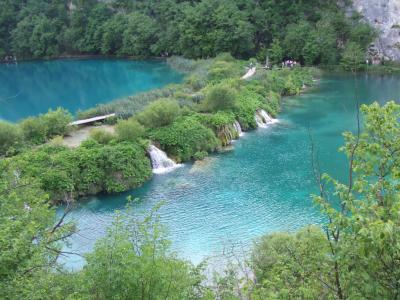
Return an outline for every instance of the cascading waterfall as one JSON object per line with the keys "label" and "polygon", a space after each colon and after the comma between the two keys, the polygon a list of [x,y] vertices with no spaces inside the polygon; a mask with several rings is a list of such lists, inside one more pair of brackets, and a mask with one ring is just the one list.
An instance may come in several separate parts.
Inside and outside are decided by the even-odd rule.
{"label": "cascading waterfall", "polygon": [[235,140],[242,136],[243,134],[240,123],[239,122],[235,120],[235,122],[231,124],[222,126],[219,130],[217,134],[218,137],[221,141],[223,146],[227,146],[229,145]]}
{"label": "cascading waterfall", "polygon": [[235,121],[233,124],[234,127],[237,132],[239,137],[243,135],[244,134],[241,127],[240,123],[236,120]]}
{"label": "cascading waterfall", "polygon": [[275,119],[268,115],[268,114],[265,110],[261,109],[259,110],[257,110],[255,114],[255,119],[258,126],[259,127],[265,128],[269,125],[277,122],[277,119]]}
{"label": "cascading waterfall", "polygon": [[150,145],[148,150],[149,156],[150,156],[153,170],[153,173],[157,174],[161,174],[169,172],[173,170],[178,167],[183,166],[180,164],[176,164],[172,159],[168,158],[168,157],[165,152],[164,152],[155,146],[154,145]]}

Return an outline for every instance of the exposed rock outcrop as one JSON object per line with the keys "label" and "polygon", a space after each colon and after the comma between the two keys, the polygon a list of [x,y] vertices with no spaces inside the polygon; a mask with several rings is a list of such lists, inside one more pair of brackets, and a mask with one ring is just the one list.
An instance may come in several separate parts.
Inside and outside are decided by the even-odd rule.
{"label": "exposed rock outcrop", "polygon": [[365,20],[373,26],[377,31],[379,35],[378,37],[370,49],[370,55],[375,58],[400,61],[400,0],[353,0],[353,9],[362,14]]}

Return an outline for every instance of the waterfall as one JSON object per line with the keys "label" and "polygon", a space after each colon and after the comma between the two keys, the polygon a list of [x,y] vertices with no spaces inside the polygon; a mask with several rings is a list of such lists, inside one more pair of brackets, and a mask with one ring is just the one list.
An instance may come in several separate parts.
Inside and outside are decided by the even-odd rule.
{"label": "waterfall", "polygon": [[217,132],[217,136],[220,140],[222,144],[222,146],[226,146],[231,145],[232,142],[242,136],[243,134],[240,123],[239,122],[235,120],[234,123],[228,125],[224,125],[219,128]]}
{"label": "waterfall", "polygon": [[259,110],[257,110],[255,114],[255,120],[259,128],[260,127],[265,128],[269,125],[277,122],[277,119],[275,119],[268,115],[268,114],[265,110],[261,109]]}
{"label": "waterfall", "polygon": [[235,122],[234,121],[233,126],[237,132],[237,133],[239,137],[243,135],[243,132],[240,124],[236,119]]}
{"label": "waterfall", "polygon": [[148,152],[150,156],[153,170],[153,173],[158,174],[166,173],[171,171],[175,169],[176,168],[181,166],[181,164],[177,164],[171,159],[167,157],[166,153],[161,150],[153,145],[150,145]]}

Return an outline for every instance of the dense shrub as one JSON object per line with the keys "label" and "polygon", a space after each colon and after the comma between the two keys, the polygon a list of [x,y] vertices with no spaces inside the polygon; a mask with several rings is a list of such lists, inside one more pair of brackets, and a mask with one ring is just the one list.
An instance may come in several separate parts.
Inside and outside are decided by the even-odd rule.
{"label": "dense shrub", "polygon": [[284,96],[295,95],[299,93],[302,89],[304,85],[312,85],[312,68],[295,68],[292,70],[288,69],[280,70],[273,70],[267,73],[264,84],[268,89],[273,91],[279,94]]}
{"label": "dense shrub", "polygon": [[[204,278],[193,265],[178,258],[170,249],[170,243],[166,238],[166,230],[160,223],[157,211],[153,209],[147,213],[143,219],[129,217],[135,215],[133,210],[131,214],[118,215],[104,237],[97,242],[93,251],[87,257],[87,264],[81,273],[82,285],[76,287],[81,291],[80,296],[89,299],[96,295],[96,299],[169,299],[173,300],[188,299],[212,299],[212,297],[201,297],[206,289],[198,285]],[[112,262],[110,265],[110,257],[112,257]],[[128,211],[135,209],[131,207]]]}
{"label": "dense shrub", "polygon": [[242,69],[241,70],[240,63],[239,65],[236,61],[234,62],[230,62],[222,60],[215,60],[215,61],[210,68],[208,72],[208,75],[209,81],[216,83],[228,78],[240,77],[241,73],[240,73]]}
{"label": "dense shrub", "polygon": [[37,148],[14,157],[11,160],[17,170],[19,170],[21,176],[33,177],[38,179],[44,191],[50,194],[50,199],[54,201],[68,201],[80,195],[95,194],[102,191],[107,192],[119,192],[139,186],[147,180],[151,175],[151,167],[144,148],[138,144],[125,142],[115,144],[101,145],[93,140],[88,140],[79,147],[73,150],[63,147],[57,147],[48,145]]}
{"label": "dense shrub", "polygon": [[194,158],[195,153],[201,151],[211,152],[216,150],[219,146],[219,142],[212,130],[203,125],[193,116],[189,116],[187,117],[182,117],[176,120],[172,125],[154,130],[150,134],[150,138],[158,142],[167,153],[178,161],[186,161]]}
{"label": "dense shrub", "polygon": [[54,111],[50,110],[45,114],[38,118],[42,118],[47,130],[46,134],[48,138],[59,135],[64,135],[69,132],[70,128],[71,129],[68,125],[72,120],[73,119],[71,114],[66,110],[61,108],[59,108]]}
{"label": "dense shrub", "polygon": [[100,144],[107,144],[111,142],[115,137],[116,136],[112,133],[102,128],[95,128],[90,131],[90,138],[96,141]]}
{"label": "dense shrub", "polygon": [[59,108],[55,111],[51,110],[45,114],[40,115],[37,117],[30,117],[23,120],[20,124],[24,137],[27,141],[36,144],[44,143],[45,142],[52,137],[59,135],[64,135],[68,133],[72,128],[68,125],[72,120],[72,115],[68,111],[64,109]]}
{"label": "dense shrub", "polygon": [[[309,227],[301,230],[294,234],[284,233],[274,233],[260,238],[255,244],[252,254],[252,259],[255,275],[258,281],[263,283],[259,289],[260,299],[327,299],[326,295],[322,297],[327,291],[321,282],[329,282],[329,278],[325,277],[327,273],[319,270],[326,270],[328,267],[326,263],[326,255],[329,246],[325,238],[324,233],[319,227]],[[321,274],[320,281],[313,276],[309,275],[314,273]],[[298,270],[306,270],[303,276],[298,276]]]}
{"label": "dense shrub", "polygon": [[224,126],[233,124],[235,120],[235,117],[233,113],[229,112],[225,112],[219,111],[219,112],[212,114],[197,114],[196,117],[202,124],[214,130],[214,131],[218,131],[220,128]]}
{"label": "dense shrub", "polygon": [[20,123],[20,127],[22,130],[24,138],[27,142],[30,142],[34,144],[40,144],[45,142],[47,137],[47,129],[46,124],[45,124],[43,119],[39,117],[30,117],[25,119]]}
{"label": "dense shrub", "polygon": [[116,125],[115,128],[118,138],[118,140],[123,141],[129,141],[133,142],[140,138],[144,136],[145,132],[145,128],[139,122],[132,118],[127,119],[129,120],[124,120],[120,119]]}
{"label": "dense shrub", "polygon": [[166,126],[170,124],[179,116],[180,112],[180,107],[177,101],[170,99],[160,99],[150,104],[140,113],[135,118],[144,126],[148,128],[154,128]]}
{"label": "dense shrub", "polygon": [[4,121],[0,121],[0,156],[5,155],[10,151],[14,150],[19,147],[21,142],[22,142],[22,132],[21,132],[19,127],[13,124]]}
{"label": "dense shrub", "polygon": [[229,84],[224,82],[225,83],[220,83],[210,87],[207,91],[206,97],[203,104],[203,108],[205,111],[209,111],[213,112],[221,110],[231,110],[235,106],[236,98],[236,92],[234,88]]}

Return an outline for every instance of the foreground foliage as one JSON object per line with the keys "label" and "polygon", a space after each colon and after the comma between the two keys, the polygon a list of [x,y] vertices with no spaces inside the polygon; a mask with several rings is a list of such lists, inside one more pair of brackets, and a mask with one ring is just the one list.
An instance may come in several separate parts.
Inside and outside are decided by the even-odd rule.
{"label": "foreground foliage", "polygon": [[349,183],[342,183],[325,174],[321,175],[315,170],[321,189],[321,195],[313,197],[327,218],[327,224],[322,228],[309,228],[294,234],[276,234],[262,238],[254,250],[254,263],[257,277],[260,281],[261,300],[265,297],[277,299],[309,298],[338,299],[398,299],[400,292],[399,284],[400,280],[399,266],[400,252],[400,217],[399,176],[400,158],[398,154],[400,150],[400,105],[390,102],[381,108],[377,103],[361,108],[365,121],[362,134],[344,133],[346,144],[342,149],[349,159]]}

